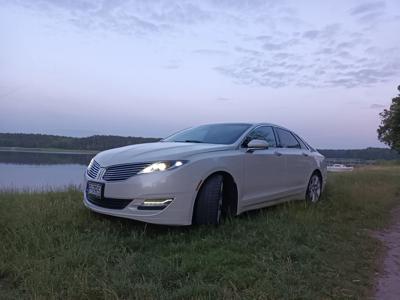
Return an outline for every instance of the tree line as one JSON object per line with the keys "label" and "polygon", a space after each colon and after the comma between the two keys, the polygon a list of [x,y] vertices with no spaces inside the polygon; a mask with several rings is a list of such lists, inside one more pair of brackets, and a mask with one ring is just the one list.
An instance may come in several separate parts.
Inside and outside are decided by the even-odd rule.
{"label": "tree line", "polygon": [[159,138],[131,137],[127,137],[108,135],[97,135],[86,137],[72,137],[52,135],[42,134],[5,133],[0,133],[0,147],[14,147],[37,148],[51,148],[75,150],[102,150],[134,144],[137,144],[153,142],[160,140]]}
{"label": "tree line", "polygon": [[362,149],[350,149],[344,150],[346,149],[339,150],[321,149],[317,150],[327,158],[348,159],[374,160],[400,160],[400,155],[397,151],[386,148],[374,148],[370,148]]}
{"label": "tree line", "polygon": [[[41,134],[6,133],[5,133],[0,133],[0,147],[13,147],[36,148],[49,148],[75,150],[88,150],[99,151],[117,147],[159,141],[159,138],[131,137],[116,136],[110,135],[96,135],[88,137],[72,137]],[[320,149],[319,152],[328,158],[356,159],[369,160],[387,160],[400,159],[400,155],[396,151],[384,148],[368,148],[366,149],[332,150],[326,149]]]}

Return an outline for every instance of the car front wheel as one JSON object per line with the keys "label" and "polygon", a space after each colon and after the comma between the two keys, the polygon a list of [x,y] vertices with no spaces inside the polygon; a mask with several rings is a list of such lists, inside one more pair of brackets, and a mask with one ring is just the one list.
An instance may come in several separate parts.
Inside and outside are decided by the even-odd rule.
{"label": "car front wheel", "polygon": [[196,200],[194,214],[193,219],[193,223],[199,225],[218,225],[220,221],[221,215],[222,206],[223,198],[223,176],[217,174],[207,179],[201,188],[198,195]]}

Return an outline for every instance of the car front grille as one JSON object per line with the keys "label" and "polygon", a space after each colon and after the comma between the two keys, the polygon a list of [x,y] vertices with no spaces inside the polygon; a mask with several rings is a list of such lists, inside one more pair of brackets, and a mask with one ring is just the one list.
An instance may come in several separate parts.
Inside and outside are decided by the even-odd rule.
{"label": "car front grille", "polygon": [[145,168],[152,164],[150,163],[136,163],[134,164],[124,164],[111,166],[107,168],[103,176],[103,180],[108,181],[116,181],[125,180],[137,174]]}
{"label": "car front grille", "polygon": [[124,209],[131,201],[132,203],[132,199],[123,199],[107,198],[101,197],[103,198],[98,198],[89,194],[85,194],[88,201],[97,206],[110,209]]}
{"label": "car front grille", "polygon": [[93,163],[89,169],[87,171],[88,176],[94,179],[96,178],[100,169],[100,165],[95,161],[93,161]]}

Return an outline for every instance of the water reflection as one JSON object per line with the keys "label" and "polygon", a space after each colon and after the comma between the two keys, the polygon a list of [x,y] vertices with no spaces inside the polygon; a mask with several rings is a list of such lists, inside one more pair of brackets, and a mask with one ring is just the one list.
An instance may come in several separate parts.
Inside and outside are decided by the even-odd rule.
{"label": "water reflection", "polygon": [[58,189],[63,189],[70,185],[80,186],[83,180],[84,173],[89,162],[94,155],[92,154],[72,154],[50,153],[5,152],[0,150],[0,189],[35,190]]}

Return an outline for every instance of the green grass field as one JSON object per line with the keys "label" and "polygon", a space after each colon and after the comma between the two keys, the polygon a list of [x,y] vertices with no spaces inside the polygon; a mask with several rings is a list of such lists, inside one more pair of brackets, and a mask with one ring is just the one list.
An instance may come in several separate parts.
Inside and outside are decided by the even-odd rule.
{"label": "green grass field", "polygon": [[365,298],[372,294],[375,270],[378,268],[382,245],[370,235],[371,230],[381,229],[390,222],[390,209],[400,203],[400,167],[385,166],[358,170],[352,173],[331,175],[322,201],[316,205],[310,205],[303,202],[294,202],[245,214],[224,222],[220,227],[188,227],[178,228],[151,225],[93,214],[83,207],[81,192],[74,190],[33,194],[9,192],[0,192],[0,299],[90,299],[94,298],[119,299],[213,299],[217,298],[270,299],[322,299]]}

